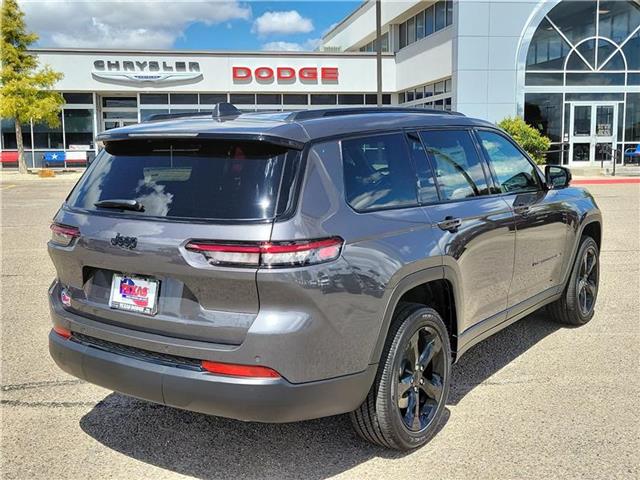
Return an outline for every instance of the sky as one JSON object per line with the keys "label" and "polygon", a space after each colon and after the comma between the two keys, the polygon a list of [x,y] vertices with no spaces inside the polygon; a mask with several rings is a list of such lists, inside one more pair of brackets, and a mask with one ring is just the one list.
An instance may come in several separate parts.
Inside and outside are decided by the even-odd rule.
{"label": "sky", "polygon": [[290,1],[260,1],[214,0],[204,1],[170,0],[19,0],[29,29],[40,36],[37,47],[208,50],[256,51],[312,50],[318,47],[321,36],[359,6],[362,1],[324,1],[320,0]]}

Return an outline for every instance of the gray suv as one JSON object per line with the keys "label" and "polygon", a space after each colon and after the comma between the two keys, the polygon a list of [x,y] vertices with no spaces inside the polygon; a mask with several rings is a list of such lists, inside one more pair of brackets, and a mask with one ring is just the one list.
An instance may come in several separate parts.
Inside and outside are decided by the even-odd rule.
{"label": "gray suv", "polygon": [[544,305],[552,318],[568,325],[582,325],[593,317],[598,288],[601,215],[589,192],[569,186],[570,172],[559,166],[547,166],[544,175],[510,137],[490,123],[447,112],[393,108],[359,108],[270,113],[242,113],[229,104],[219,104],[214,112],[181,118],[156,118],[138,125],[111,130],[98,137],[104,147],[55,215],[48,249],[58,274],[49,291],[53,329],[49,337],[50,354],[64,372],[130,396],[179,408],[247,421],[289,422],[350,412],[355,430],[367,440],[389,448],[408,449],[423,445],[437,431],[450,387],[451,367],[471,346]]}

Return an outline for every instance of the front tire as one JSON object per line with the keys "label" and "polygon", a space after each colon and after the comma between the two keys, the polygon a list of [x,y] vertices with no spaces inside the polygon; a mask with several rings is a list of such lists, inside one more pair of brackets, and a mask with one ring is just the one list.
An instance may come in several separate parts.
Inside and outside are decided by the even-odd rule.
{"label": "front tire", "polygon": [[579,326],[583,325],[590,321],[594,314],[599,284],[599,252],[598,245],[592,237],[583,236],[578,250],[570,278],[561,298],[549,305],[548,309],[553,319],[558,322],[566,325]]}
{"label": "front tire", "polygon": [[404,450],[420,447],[429,441],[436,432],[444,411],[450,385],[451,352],[448,332],[439,314],[434,310],[419,304],[403,303],[396,309],[374,384],[363,404],[350,415],[356,433],[368,441],[385,447]]}

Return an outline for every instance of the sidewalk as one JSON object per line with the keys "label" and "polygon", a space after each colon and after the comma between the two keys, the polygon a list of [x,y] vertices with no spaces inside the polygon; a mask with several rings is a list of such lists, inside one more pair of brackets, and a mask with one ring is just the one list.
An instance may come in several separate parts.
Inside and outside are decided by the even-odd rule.
{"label": "sidewalk", "polygon": [[43,178],[38,176],[37,170],[33,170],[27,174],[21,174],[16,170],[0,170],[0,183],[15,183],[45,181],[43,180],[52,181],[77,181],[84,172],[85,168],[77,169],[55,170],[55,176]]}
{"label": "sidewalk", "polygon": [[571,184],[574,185],[595,185],[618,184],[640,184],[640,177],[615,177],[609,176],[607,177],[573,177]]}

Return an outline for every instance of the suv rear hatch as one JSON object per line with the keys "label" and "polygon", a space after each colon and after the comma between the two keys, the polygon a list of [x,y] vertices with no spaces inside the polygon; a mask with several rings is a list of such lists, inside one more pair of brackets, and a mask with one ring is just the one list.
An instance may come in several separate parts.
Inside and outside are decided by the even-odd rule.
{"label": "suv rear hatch", "polygon": [[74,189],[55,219],[55,224],[79,230],[68,246],[54,238],[48,245],[61,284],[71,298],[69,310],[98,321],[132,329],[174,337],[233,345],[241,344],[259,309],[256,275],[257,268],[233,267],[211,264],[205,255],[185,248],[190,241],[213,241],[233,246],[236,242],[268,242],[274,218],[291,208],[293,184],[299,165],[300,152],[260,142],[245,141],[167,140],[152,139],[109,142]]}

